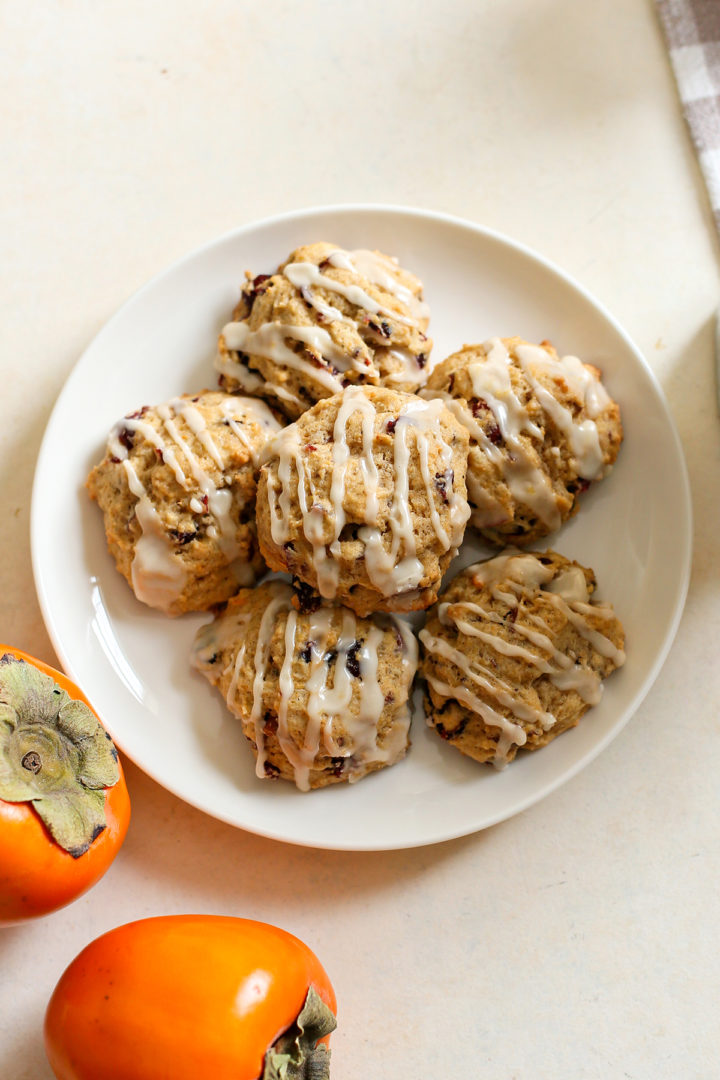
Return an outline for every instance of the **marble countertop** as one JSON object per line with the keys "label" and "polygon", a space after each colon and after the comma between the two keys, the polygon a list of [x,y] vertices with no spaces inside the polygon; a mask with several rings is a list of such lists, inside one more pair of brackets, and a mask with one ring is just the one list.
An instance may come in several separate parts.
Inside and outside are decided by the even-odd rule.
{"label": "marble countertop", "polygon": [[430,847],[379,853],[320,852],[262,839],[212,820],[172,796],[126,762],[134,815],[125,845],[106,877],[79,901],[45,920],[0,932],[0,1076],[5,1080],[51,1080],[41,1037],[43,1010],[61,972],[86,943],[108,928],[145,915],[182,912],[239,914],[283,925],[316,949],[335,982],[340,1026],[333,1040],[335,1080],[408,1076],[505,1080],[695,1080],[717,1076],[718,1034],[719,663],[720,422],[715,403],[713,332],[720,288],[717,238],[651,0],[610,0],[602,6],[547,0],[494,2],[378,0],[176,3],[172,11],[130,0],[121,7],[52,0],[48,4],[7,5],[2,14],[4,113],[0,127],[3,302],[0,421],[0,639],[55,663],[35,595],[29,549],[30,496],[35,459],[55,398],[79,354],[125,298],[180,255],[235,227],[286,210],[328,203],[377,202],[418,206],[462,216],[521,240],[567,270],[604,303],[640,347],[664,389],[683,444],[693,489],[694,564],[687,604],[674,646],[651,692],[624,731],[590,766],[538,805],[482,833]]}

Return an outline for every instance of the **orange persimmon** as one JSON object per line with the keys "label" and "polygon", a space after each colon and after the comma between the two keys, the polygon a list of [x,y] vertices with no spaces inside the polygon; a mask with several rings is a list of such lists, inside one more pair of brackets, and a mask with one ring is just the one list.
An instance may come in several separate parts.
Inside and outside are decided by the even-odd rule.
{"label": "orange persimmon", "polygon": [[49,1003],[45,1021],[45,1045],[49,1061],[57,1080],[200,1080],[257,1080],[279,1076],[326,1077],[329,1060],[325,1037],[334,1029],[335,992],[316,955],[302,942],[277,926],[229,916],[180,915],[142,919],[113,929],[88,945],[64,972]]}
{"label": "orange persimmon", "polygon": [[124,840],[130,816],[130,800],[117,752],[83,692],[65,675],[15,648],[0,644],[0,926],[47,914],[67,904],[93,885],[106,872]]}

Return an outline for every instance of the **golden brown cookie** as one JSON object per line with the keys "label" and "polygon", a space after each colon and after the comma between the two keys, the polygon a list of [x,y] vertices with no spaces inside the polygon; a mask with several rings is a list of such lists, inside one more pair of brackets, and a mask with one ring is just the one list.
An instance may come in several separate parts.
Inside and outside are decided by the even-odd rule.
{"label": "golden brown cookie", "polygon": [[362,616],[376,610],[408,611],[424,608],[435,600],[442,576],[461,543],[469,513],[465,485],[468,444],[467,431],[441,403],[385,389],[356,387],[318,403],[269,444],[258,487],[258,532],[261,551],[271,569],[288,571],[325,598],[345,604]]}
{"label": "golden brown cookie", "polygon": [[481,345],[468,345],[439,364],[430,375],[423,397],[439,396],[469,431],[468,495],[473,511],[471,521],[488,541],[497,545],[525,545],[556,530],[577,508],[578,497],[591,483],[607,475],[616,459],[623,436],[619,408],[606,392],[596,369],[571,356],[560,357],[550,344],[532,345],[520,338],[492,339]]}
{"label": "golden brown cookie", "polygon": [[183,395],[157,407],[144,407],[120,421],[111,432],[104,458],[91,472],[86,486],[103,511],[108,546],[118,568],[141,601],[170,615],[207,609],[231,596],[240,585],[249,585],[265,568],[258,550],[255,521],[258,457],[268,439],[281,428],[265,403],[216,391],[207,391],[194,395]]}
{"label": "golden brown cookie", "polygon": [[222,694],[231,712],[238,717],[256,755],[256,773],[260,778],[277,777],[293,781],[303,791],[344,781],[355,782],[367,774],[400,761],[409,746],[409,699],[417,662],[417,643],[411,631],[400,619],[382,615],[367,619],[358,618],[351,610],[319,601],[301,610],[291,586],[276,580],[239,592],[216,619],[199,631],[194,645],[193,664]]}
{"label": "golden brown cookie", "polygon": [[293,252],[274,274],[248,278],[231,321],[222,330],[216,364],[223,388],[259,395],[280,408],[292,420],[317,401],[340,392],[348,385],[385,385],[397,390],[414,391],[424,384],[432,342],[425,336],[430,312],[422,301],[422,283],[387,255],[367,250],[347,251],[325,242],[302,247]]}
{"label": "golden brown cookie", "polygon": [[600,700],[603,679],[625,661],[623,628],[609,605],[595,604],[591,598],[596,586],[593,572],[552,551],[505,554],[468,568],[455,578],[429,613],[420,637],[423,655],[420,670],[426,681],[426,708],[428,723],[446,740],[468,757],[502,766],[514,758],[518,749],[535,750],[576,724],[589,707]]}

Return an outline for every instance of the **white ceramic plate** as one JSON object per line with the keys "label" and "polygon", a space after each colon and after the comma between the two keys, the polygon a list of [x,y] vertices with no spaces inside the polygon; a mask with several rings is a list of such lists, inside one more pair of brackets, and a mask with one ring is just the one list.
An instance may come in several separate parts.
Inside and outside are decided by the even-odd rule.
{"label": "white ceramic plate", "polygon": [[[673,639],[686,594],[691,548],[689,491],[680,445],[661,393],[643,358],[613,319],[573,281],[526,248],[471,223],[438,214],[394,207],[362,206],[308,210],[264,221],[227,235],[175,264],[140,291],[110,320],[78,362],[57,402],[46,431],[36,471],[32,511],[32,551],[37,588],[48,630],[64,668],[83,688],[121,749],[160,784],[205,812],[253,832],[294,843],[338,849],[392,849],[432,843],[482,829],[531,805],[585,766],[623,727],[655,679]],[[503,773],[467,760],[426,728],[419,700],[412,728],[413,747],[404,762],[360,781],[301,795],[289,784],[257,781],[250,749],[216,692],[187,663],[191,640],[207,615],[170,620],[137,602],[106,551],[101,516],[84,491],[85,476],[102,455],[108,428],[125,413],[176,394],[216,385],[212,362],[217,334],[235,303],[245,270],[268,273],[296,246],[324,238],[345,247],[378,247],[421,276],[431,308],[435,358],[493,335],[520,335],[531,341],[550,339],[561,353],[572,352],[600,367],[608,388],[621,405],[626,438],[613,474],[585,497],[579,514],[550,541],[557,550],[595,569],[599,582],[598,596],[613,603],[626,628],[628,661],[607,683],[603,699],[578,726],[535,754],[522,755]],[[468,540],[451,573],[488,552]]]}

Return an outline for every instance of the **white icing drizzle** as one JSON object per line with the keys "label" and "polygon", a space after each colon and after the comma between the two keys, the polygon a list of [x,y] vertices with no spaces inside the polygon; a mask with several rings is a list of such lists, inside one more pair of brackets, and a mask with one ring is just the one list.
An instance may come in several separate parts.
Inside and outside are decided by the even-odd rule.
{"label": "white icing drizzle", "polygon": [[[321,755],[344,759],[345,774],[351,783],[363,776],[372,763],[392,764],[406,752],[410,717],[408,702],[398,709],[382,746],[378,745],[378,723],[387,704],[379,677],[379,650],[387,634],[379,624],[366,619],[362,628],[351,610],[324,604],[307,617],[300,617],[292,605],[293,590],[284,582],[274,580],[266,586],[272,595],[261,619],[252,661],[252,702],[248,719],[257,748],[256,774],[265,778],[266,750],[264,689],[273,637],[283,613],[288,612],[283,633],[283,656],[278,678],[277,738],[300,790],[309,791],[311,772]],[[198,631],[193,652],[193,664],[213,681],[218,680],[217,653],[240,642],[236,655],[223,674],[233,671],[225,698],[231,711],[243,717],[237,701],[237,690],[243,665],[247,663],[246,641],[248,615],[244,612],[225,614]],[[398,698],[408,698],[417,665],[417,643],[408,626],[401,619],[389,618],[390,628],[402,644]],[[306,728],[301,746],[292,735],[290,718],[292,710],[306,714]],[[308,673],[303,686],[295,683],[294,666],[308,664]],[[297,640],[300,618],[309,641]],[[329,643],[334,634],[333,657],[328,656]],[[354,698],[358,703],[357,715],[350,709]],[[298,654],[309,650],[309,658]],[[338,735],[338,724],[345,735]]]}
{"label": "white icing drizzle", "polygon": [[[445,492],[450,515],[450,535],[447,539],[447,546],[443,549],[456,551],[462,540],[465,526],[469,517],[469,508],[466,500],[457,493],[454,484],[454,476],[450,476],[453,455],[451,446],[442,438],[441,429],[443,407],[441,401],[425,402],[415,396],[404,406],[401,415],[408,416],[408,421],[416,430],[417,446],[424,446],[424,456],[428,445],[428,436],[432,435],[434,443],[445,468]],[[428,502],[433,505],[433,497],[429,484],[426,489]],[[441,543],[445,543],[437,529],[436,534]]]}
{"label": "white icing drizzle", "polygon": [[[515,554],[509,553],[472,565],[466,572],[472,575],[473,581],[477,586],[484,585],[495,595],[493,591],[499,584],[508,580],[525,586],[538,587],[550,582],[553,577],[553,571],[550,565],[543,564],[538,557],[530,553]],[[508,594],[500,594],[504,597]]]}
{"label": "white icing drizzle", "polygon": [[570,565],[555,575],[551,580],[544,582],[544,587],[547,592],[559,594],[566,600],[576,603],[588,603],[589,595],[586,578],[582,568],[577,565]]}
{"label": "white icing drizzle", "polygon": [[383,375],[383,383],[387,385],[398,384],[416,386],[420,386],[426,381],[429,371],[427,367],[421,367],[416,356],[411,350],[401,347],[394,347],[386,350],[387,354],[400,362],[403,368],[399,371]]}
{"label": "white icing drizzle", "polygon": [[507,761],[509,751],[512,746],[523,746],[527,740],[527,734],[522,726],[514,723],[494,709],[462,685],[452,687],[430,674],[425,673],[426,680],[437,693],[445,697],[454,698],[480,716],[487,725],[500,729],[500,736],[496,747],[494,763],[501,768]]}
{"label": "white icing drizzle", "polygon": [[[580,477],[591,480],[600,478],[604,472],[604,464],[598,429],[594,419],[610,403],[610,399],[593,371],[575,357],[555,357],[540,346],[518,345],[515,351],[525,376],[530,383],[542,408],[566,437],[575,460],[575,468]],[[587,409],[588,417],[579,422],[574,419],[571,410],[561,404],[558,400],[537,378],[537,374],[544,374],[556,380],[561,380],[569,387],[579,405]]]}
{"label": "white icing drizzle", "polygon": [[477,448],[471,445],[466,480],[469,501],[471,505],[471,522],[476,528],[480,529],[502,524],[508,520],[508,512],[502,501],[491,494],[490,490],[483,485],[473,468],[475,455],[479,452]]}
{"label": "white icing drizzle", "polygon": [[265,445],[258,446],[250,440],[246,432],[238,421],[244,419],[250,418],[266,431],[268,440],[282,428],[266,403],[258,399],[229,397],[222,401],[222,414],[233,432],[247,449],[254,464],[258,465]]}
{"label": "white icing drizzle", "polygon": [[[273,451],[277,458],[277,485],[272,473],[267,475],[272,539],[278,547],[289,539],[293,471],[297,478],[297,501],[302,515],[303,533],[313,548],[313,562],[320,594],[329,600],[335,598],[339,576],[340,535],[345,524],[344,494],[350,450],[347,440],[347,424],[358,411],[362,417],[362,451],[358,459],[365,493],[364,524],[357,532],[365,547],[365,566],[370,582],[386,597],[418,587],[425,572],[417,554],[409,501],[409,466],[412,453],[407,439],[412,427],[416,452],[419,458],[432,526],[442,552],[458,549],[469,514],[468,504],[455,490],[451,469],[452,447],[443,440],[441,425],[442,402],[415,398],[404,404],[394,424],[393,455],[393,499],[387,522],[391,537],[387,549],[379,520],[378,473],[373,454],[376,414],[374,405],[361,387],[347,388],[339,406],[333,433],[333,463],[328,507],[317,500],[303,465],[303,449],[296,424],[285,428],[274,440]],[[450,520],[450,533],[443,527],[435,503],[435,494],[429,468],[429,445],[431,441],[445,468],[444,481]]]}
{"label": "white icing drizzle", "polygon": [[[505,448],[494,445],[468,407],[445,392],[425,390],[423,396],[439,396],[466,427],[482,452],[496,466],[514,499],[530,508],[549,529],[559,529],[561,519],[551,481],[540,465],[536,451],[520,437],[524,435],[542,441],[545,433],[532,420],[513,389],[510,373],[513,358],[501,338],[493,338],[484,343],[485,359],[471,363],[467,369],[474,397],[484,400],[492,413],[502,436]],[[611,402],[595,371],[574,356],[556,357],[539,345],[516,345],[514,351],[517,361],[544,412],[567,439],[578,476],[590,480],[600,479],[607,471],[595,419]],[[472,522],[481,528],[498,524],[507,516],[498,502],[480,492],[469,475],[470,496],[476,505]],[[563,382],[586,414],[585,420],[576,421],[571,410],[560,403],[541,381],[539,376]]]}
{"label": "white icing drizzle", "polygon": [[281,401],[289,404],[301,412],[308,406],[297,396],[280,384],[271,380],[266,380],[258,374],[250,370],[243,364],[235,360],[220,348],[216,357],[214,366],[217,371],[236,380],[246,393],[262,395],[269,392],[273,394]]}
{"label": "white icing drizzle", "polygon": [[542,595],[561,612],[600,655],[613,660],[615,666],[620,667],[625,661],[625,652],[616,647],[613,642],[590,625],[587,616],[591,615],[606,620],[615,619],[613,609],[608,605],[587,603],[588,594],[586,586],[580,587],[578,578],[583,572],[577,567],[570,567],[555,576],[551,566],[542,564],[539,559],[530,554],[509,554],[474,565],[469,571],[476,585],[484,584],[490,591],[492,595],[507,599],[507,594],[501,593],[497,585],[505,578],[516,597],[512,606],[517,607],[517,595],[527,594],[533,587],[542,589]]}
{"label": "white icing drizzle", "polygon": [[611,640],[601,633],[588,625],[581,607],[585,606],[586,610],[598,614],[598,609],[589,605],[580,605],[576,603],[567,604],[561,596],[552,600],[558,606],[562,606],[562,610],[581,635],[589,642],[595,651],[604,657],[611,659],[616,666],[621,666],[625,661],[625,654],[623,650],[617,648]]}
{"label": "white icing drizzle", "polygon": [[[499,469],[514,499],[527,506],[552,530],[560,528],[561,520],[551,480],[540,467],[536,452],[527,446],[520,437],[523,433],[542,440],[544,434],[531,420],[526,410],[513,391],[510,376],[510,354],[501,340],[497,338],[486,343],[486,360],[470,364],[468,370],[474,396],[486,401],[493,414],[507,449],[503,449],[491,442],[478,423],[474,422],[472,433],[484,452]],[[462,409],[466,414],[470,413],[470,409]]]}
{"label": "white icing drizzle", "polygon": [[485,666],[478,664],[473,667],[466,656],[443,639],[433,635],[426,629],[421,629],[419,636],[427,652],[440,656],[454,664],[462,673],[465,678],[479,686],[484,692],[492,696],[520,720],[541,725],[544,730],[548,730],[556,723],[556,718],[551,714],[533,707],[514,693],[510,685],[496,676]]}
{"label": "white icing drizzle", "polygon": [[[602,681],[598,673],[558,650],[552,641],[550,628],[541,617],[525,610],[521,616],[520,598],[533,596],[540,588],[543,596],[564,615],[600,655],[611,659],[618,668],[624,663],[625,655],[610,639],[591,626],[587,616],[614,619],[614,613],[609,606],[588,603],[588,592],[584,573],[580,567],[570,566],[554,576],[553,568],[530,554],[508,554],[470,567],[468,572],[477,586],[485,585],[491,595],[517,612],[515,620],[508,624],[501,615],[468,600],[437,605],[440,624],[454,626],[461,634],[481,640],[500,655],[519,658],[546,676],[559,690],[576,692],[587,705],[597,705],[602,693]],[[533,708],[487,666],[471,663],[461,651],[425,629],[419,633],[427,654],[441,656],[458,668],[463,678],[459,686],[441,689],[437,679],[427,678],[438,691],[465,704],[492,726],[500,726],[501,737],[494,763],[502,768],[511,744],[523,745],[526,740],[507,742],[507,730],[488,718],[475,694],[470,696],[464,683],[474,682],[520,720],[538,724],[547,732],[555,722],[554,717],[538,708]],[[482,623],[502,626],[536,648],[531,648],[484,629],[464,615],[477,617]]]}
{"label": "white icing drizzle", "polygon": [[[426,326],[430,310],[398,277],[398,261],[369,251],[346,252],[338,249],[329,254],[328,261],[332,266],[349,271],[359,278],[378,286],[398,300],[410,314],[406,315],[377,301],[357,282],[342,282],[322,272],[316,264],[308,262],[288,263],[282,272],[303,297],[325,320],[350,325],[362,333],[365,327],[355,319],[346,315],[319,295],[317,290],[335,293],[369,314],[384,316],[408,326]],[[266,323],[253,332],[245,321],[231,321],[222,329],[222,337],[226,349],[246,354],[263,356],[282,366],[298,371],[332,393],[341,392],[343,385],[337,374],[353,370],[367,376],[369,367],[367,359],[362,355],[355,356],[338,345],[324,328],[311,325],[301,326]],[[215,362],[216,370],[235,379],[250,393],[270,392],[304,411],[306,405],[280,384],[248,370],[246,366],[225,353],[221,347]],[[425,381],[427,373],[409,349],[377,347],[377,360],[384,354],[391,354],[402,366],[402,370],[388,375],[385,382],[418,385]],[[315,365],[287,345],[287,339],[304,342],[332,366]]]}
{"label": "white icing drizzle", "polygon": [[[194,405],[184,402],[180,399],[175,399],[172,403],[175,414],[182,416],[189,429],[196,437],[221,472],[224,466],[223,458],[209,432],[203,415]],[[242,439],[243,443],[247,446],[247,439]],[[178,407],[179,402],[183,403]],[[164,415],[161,410],[160,415]]]}
{"label": "white icing drizzle", "polygon": [[220,461],[222,469],[222,459],[210,436],[201,413],[185,400],[176,398],[166,405],[158,406],[157,412],[168,435],[182,453],[195,483],[207,500],[209,512],[214,520],[214,526],[209,527],[208,534],[215,539],[228,562],[232,562],[240,552],[236,537],[237,530],[231,516],[232,492],[226,488],[218,488],[209,474],[202,466],[176,421],[182,418],[216,463]]}
{"label": "white icing drizzle", "polygon": [[173,552],[163,524],[134,468],[127,456],[123,463],[130,491],[136,496],[135,514],[142,533],[136,542],[131,569],[131,578],[134,592],[138,599],[152,607],[168,611],[181,593],[186,581],[186,573],[181,561]]}
{"label": "white icing drizzle", "polygon": [[513,390],[510,375],[510,354],[507,348],[498,337],[485,343],[486,355],[485,360],[472,363],[468,368],[474,396],[483,399],[492,411],[505,441],[515,439],[522,431],[541,440],[544,432],[531,420],[527,411]]}
{"label": "white icing drizzle", "polygon": [[[337,293],[354,305],[373,314],[386,315],[401,323],[412,325],[414,321],[383,305],[372,297],[360,285],[353,283],[345,283],[322,273],[317,265],[307,262],[287,263],[283,272],[285,276],[296,288],[307,291],[306,299],[313,303],[312,286]],[[340,320],[345,321],[342,315]]]}
{"label": "white icing drizzle", "polygon": [[231,677],[225,697],[228,708],[232,710],[234,706],[234,699],[246,652],[246,642],[245,635],[248,619],[247,609],[243,608],[239,610],[226,610],[221,617],[199,628],[194,641],[190,659],[193,666],[207,675],[213,681],[217,670],[215,666],[220,655],[232,649],[234,641],[240,640],[241,644],[235,656],[231,659],[222,672],[223,676],[231,672]]}
{"label": "white icing drizzle", "polygon": [[428,441],[423,438],[418,440],[417,445],[421,473],[425,487],[427,500],[430,511],[430,516],[434,531],[444,552],[450,548],[450,539],[440,520],[432,488],[433,482],[430,473]]}
{"label": "white icing drizzle", "polygon": [[[251,584],[254,579],[252,570],[237,560],[240,550],[236,537],[237,529],[232,517],[232,493],[228,488],[218,487],[193,451],[178,422],[182,419],[220,471],[224,468],[223,457],[208,428],[202,413],[190,399],[177,397],[154,410],[163,423],[160,431],[141,416],[124,418],[115,425],[107,442],[110,455],[123,462],[131,492],[139,499],[134,510],[143,531],[134,554],[132,573],[133,587],[139,600],[166,611],[180,595],[186,579],[181,560],[172,554],[172,544],[128,456],[128,449],[119,438],[123,430],[139,433],[157,452],[172,471],[179,485],[192,496],[188,501],[188,509],[198,515],[209,512],[214,520],[207,530],[208,537],[216,540],[225,558],[231,563],[240,584]],[[281,428],[265,404],[254,399],[228,397],[222,404],[221,412],[236,436],[251,453],[254,462],[258,458],[238,421],[249,419],[267,431],[268,437]],[[168,554],[164,561],[161,554],[163,550]],[[193,493],[199,488],[202,498]]]}
{"label": "white icing drizzle", "polygon": [[310,639],[315,643],[312,647],[311,676],[307,684],[308,694],[307,711],[309,719],[313,721],[317,734],[308,726],[305,745],[316,746],[321,741],[328,752],[335,755],[341,750],[328,727],[323,724],[323,717],[343,716],[351,700],[352,690],[349,673],[345,662],[348,651],[355,639],[356,620],[352,612],[346,609],[337,609],[341,620],[341,626],[335,650],[342,663],[335,663],[333,687],[328,686],[329,665],[324,660],[334,620],[334,610],[328,606],[323,605],[310,616]]}
{"label": "white icing drizzle", "polygon": [[234,699],[241,670],[245,655],[245,651],[246,647],[245,642],[243,642],[236,656],[233,668],[233,673],[228,688],[226,696],[226,702],[229,708],[234,700]]}
{"label": "white icing drizzle", "polygon": [[[550,636],[550,628],[538,617],[531,617],[535,627],[539,625],[544,629],[538,630],[516,619],[512,626],[513,632],[536,646],[540,653],[516,643],[509,642],[500,636],[483,631],[476,625],[460,617],[460,610],[475,614],[487,622],[505,626],[504,620],[496,613],[469,602],[460,602],[452,605],[453,611],[451,620],[462,633],[479,638],[501,655],[520,658],[532,665],[540,672],[547,675],[552,683],[559,689],[565,690],[574,689],[589,706],[599,703],[602,690],[600,675],[591,668],[582,667],[555,647]],[[526,613],[526,618],[531,619],[530,613]]]}
{"label": "white icing drizzle", "polygon": [[[298,776],[298,766],[295,762],[295,754],[296,746],[294,740],[290,737],[288,727],[288,712],[295,689],[292,669],[295,656],[295,649],[298,613],[291,606],[288,610],[284,639],[285,652],[279,675],[280,702],[278,707],[277,728],[276,732],[279,744],[286,757],[295,767],[296,783]],[[309,766],[305,767],[304,761],[301,767],[301,781],[298,785],[305,791],[309,787]],[[258,770],[257,774],[262,777],[265,773]]]}
{"label": "white icing drizzle", "polygon": [[[535,511],[551,528],[559,528],[561,520],[548,478],[541,471],[528,453],[520,440],[515,440],[512,459],[499,447],[492,443],[471,411],[462,402],[443,391],[424,389],[419,393],[426,400],[440,400],[468,431],[477,444],[477,449],[471,446],[470,459],[477,453],[484,454],[496,466],[513,497],[520,502],[532,500]],[[476,481],[472,471],[468,469],[467,480],[469,495],[473,503],[472,516],[473,524],[479,528],[500,524],[509,518],[507,512],[501,501],[493,497],[483,485]]]}
{"label": "white icing drizzle", "polygon": [[407,286],[398,279],[398,259],[365,249],[359,249],[348,252],[338,249],[329,255],[328,260],[335,267],[348,270],[364,278],[394,296],[404,304],[418,323],[426,323],[429,319],[429,307]]}
{"label": "white icing drizzle", "polygon": [[423,575],[422,563],[416,558],[416,546],[409,504],[409,466],[410,455],[407,439],[407,425],[401,412],[395,427],[393,444],[394,462],[394,492],[388,522],[391,534],[390,550],[386,550],[380,530],[370,518],[369,506],[377,507],[376,475],[371,484],[366,483],[366,525],[358,532],[365,545],[365,563],[368,576],[373,585],[386,596],[416,588]]}
{"label": "white icing drizzle", "polygon": [[290,534],[290,521],[293,508],[292,483],[293,465],[297,478],[297,502],[302,515],[303,532],[313,549],[313,563],[318,581],[318,590],[323,597],[335,598],[339,576],[339,566],[331,556],[326,545],[325,527],[326,523],[326,510],[323,504],[315,501],[309,478],[305,470],[299,433],[296,425],[288,425],[274,441],[273,448],[278,457],[277,481],[280,486],[279,495],[272,472],[268,473],[268,496],[271,525],[271,535],[274,543],[279,546],[287,542]]}
{"label": "white icing drizzle", "polygon": [[132,432],[137,432],[161,455],[163,460],[172,470],[179,485],[187,489],[189,485],[188,479],[178,460],[177,456],[172,446],[167,445],[161,434],[148,422],[139,417],[126,417],[117,423],[111,431],[108,440],[108,451],[115,458],[123,462],[128,456],[128,449],[120,440],[120,435],[124,428]]}
{"label": "white icing drizzle", "polygon": [[[384,748],[382,760],[387,764],[391,764],[403,756],[407,748],[412,717],[411,710],[411,689],[418,664],[418,641],[408,624],[401,618],[395,615],[389,616],[391,624],[402,641],[401,657],[402,673],[400,684],[406,695],[406,701],[396,714],[392,730],[386,735]],[[372,656],[366,656],[364,647],[361,656],[362,671],[366,669],[365,664],[372,665]]]}
{"label": "white icing drizzle", "polygon": [[612,403],[596,371],[592,366],[583,363],[578,357],[571,355],[561,357],[553,354],[544,347],[527,343],[516,346],[515,351],[524,371],[534,376],[541,373],[552,379],[563,381],[581,406],[593,420]]}
{"label": "white icing drizzle", "polygon": [[290,608],[289,586],[282,589],[273,589],[274,595],[264,611],[261,619],[254,657],[253,699],[249,722],[253,725],[257,752],[256,774],[262,779],[265,775],[265,763],[266,759],[263,727],[264,721],[262,716],[263,688],[269,655],[271,641],[278,613]]}
{"label": "white icing drizzle", "polygon": [[355,320],[341,312],[339,308],[327,303],[314,291],[308,287],[301,288],[303,298],[325,319],[331,322],[339,322],[356,328],[357,324]]}
{"label": "white icing drizzle", "polygon": [[[246,322],[230,322],[222,329],[222,336],[228,349],[244,353],[264,356],[278,364],[298,371],[334,394],[342,391],[343,384],[329,368],[315,365],[291,349],[286,343],[287,339],[302,341],[331,363],[340,371],[346,371],[350,365],[348,354],[336,344],[325,329],[313,325],[301,326],[267,323],[252,331]],[[225,372],[235,375],[236,369],[245,367],[228,357],[225,362]]]}

